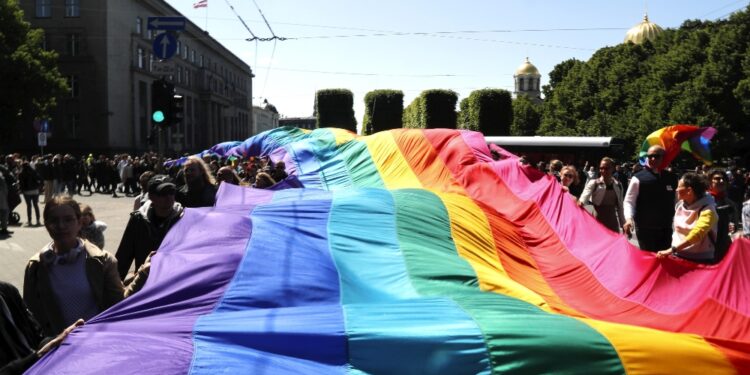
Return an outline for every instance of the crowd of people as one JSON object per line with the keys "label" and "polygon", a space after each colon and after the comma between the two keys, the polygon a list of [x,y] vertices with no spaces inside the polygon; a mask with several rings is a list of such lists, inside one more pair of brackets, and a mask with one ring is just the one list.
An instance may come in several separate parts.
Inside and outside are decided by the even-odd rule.
{"label": "crowd of people", "polygon": [[[734,165],[727,168],[700,166],[693,170],[680,173],[664,163],[665,150],[660,146],[653,146],[648,151],[645,165],[624,163],[618,164],[613,158],[605,157],[599,161],[598,170],[587,162],[580,168],[573,165],[565,165],[560,160],[541,161],[536,164],[537,169],[556,178],[563,188],[579,205],[588,209],[603,226],[614,232],[626,234],[642,250],[653,252],[660,258],[673,256],[697,263],[715,264],[721,261],[733,240],[742,237],[750,238],[750,173]],[[522,156],[521,163],[529,164]]]}
{"label": "crowd of people", "polygon": [[[97,160],[92,155],[78,160],[69,155],[39,156],[27,160],[16,155],[8,155],[0,165],[0,200],[6,204],[0,206],[0,215],[5,218],[0,229],[0,239],[12,235],[7,229],[9,213],[12,209],[8,196],[14,192],[24,197],[27,205],[27,226],[40,226],[39,209],[39,196],[43,195],[43,224],[52,240],[28,261],[24,276],[23,298],[12,284],[0,282],[0,315],[4,335],[0,339],[0,375],[22,373],[44,354],[59,344],[73,329],[121,300],[134,294],[145,284],[150,270],[150,260],[168,232],[183,217],[184,207],[213,207],[219,184],[223,183],[268,188],[287,178],[286,168],[283,162],[274,163],[267,157],[245,160],[189,157],[183,165],[165,169],[163,160],[153,155],[138,157],[121,155],[111,159],[101,155]],[[133,209],[114,255],[104,250],[106,223],[97,220],[93,208],[75,200],[74,195],[102,193],[118,197],[117,192],[133,198]]]}
{"label": "crowd of people", "polygon": [[[78,159],[70,155],[33,156],[29,159],[9,154],[0,164],[0,195],[1,237],[11,235],[7,228],[13,192],[23,196],[26,203],[27,226],[40,226],[39,196],[44,196],[42,217],[51,242],[32,257],[26,267],[22,297],[13,285],[0,282],[0,315],[7,333],[0,340],[0,374],[21,373],[45,353],[58,345],[71,330],[142,288],[149,275],[151,261],[168,232],[183,216],[185,207],[213,207],[219,183],[268,188],[288,177],[284,162],[273,163],[267,156],[248,160],[188,157],[181,166],[165,168],[163,159],[152,153],[141,156],[119,155],[113,158],[88,156]],[[610,157],[601,158],[597,169],[587,163],[581,168],[554,160],[537,164],[537,168],[557,179],[565,193],[581,206],[587,206],[601,224],[612,231],[632,235],[642,250],[654,252],[657,258],[678,257],[695,263],[714,263],[720,261],[731,241],[739,236],[750,237],[750,175],[737,168],[707,170],[701,167],[680,176],[662,163],[666,151],[658,145],[648,150],[646,166],[619,164]],[[97,220],[93,208],[72,198],[83,193],[133,197],[133,207],[123,235],[114,254],[104,250],[106,223]]]}

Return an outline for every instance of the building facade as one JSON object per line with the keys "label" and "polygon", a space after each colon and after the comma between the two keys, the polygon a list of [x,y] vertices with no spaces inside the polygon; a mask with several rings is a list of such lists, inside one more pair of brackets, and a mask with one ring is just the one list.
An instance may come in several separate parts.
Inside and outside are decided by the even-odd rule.
{"label": "building facade", "polygon": [[258,134],[271,129],[279,127],[279,114],[276,108],[272,105],[265,101],[262,106],[253,106],[253,134]]}
{"label": "building facade", "polygon": [[514,75],[515,88],[514,93],[516,97],[523,95],[538,103],[542,102],[541,95],[541,91],[540,87],[541,75],[536,67],[531,63],[527,57],[524,63],[521,64],[517,69]]}
{"label": "building facade", "polygon": [[[222,141],[248,138],[252,131],[252,72],[249,66],[192,22],[187,21],[185,30],[177,32],[177,52],[169,61],[174,64],[174,73],[163,77],[153,71],[154,55],[152,44],[160,31],[148,29],[148,16],[181,16],[174,8],[162,0],[106,0],[98,1],[64,0],[27,0],[21,2],[25,17],[34,27],[45,31],[45,48],[59,52],[59,70],[69,80],[70,94],[58,99],[58,106],[51,116],[47,150],[54,152],[141,152],[147,150],[160,150],[170,154],[198,151]],[[184,120],[177,126],[165,129],[153,129],[151,118],[151,83],[162,77],[174,83],[176,93],[184,96]],[[31,131],[19,147],[23,149],[36,147],[36,135]]]}

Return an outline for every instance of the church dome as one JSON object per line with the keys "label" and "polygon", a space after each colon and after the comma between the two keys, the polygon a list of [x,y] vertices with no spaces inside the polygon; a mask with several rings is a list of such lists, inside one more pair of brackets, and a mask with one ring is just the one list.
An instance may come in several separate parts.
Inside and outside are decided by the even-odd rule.
{"label": "church dome", "polygon": [[538,70],[534,65],[530,63],[529,59],[527,57],[525,62],[518,67],[515,73],[515,75],[531,75],[540,76],[540,74]]}
{"label": "church dome", "polygon": [[635,44],[640,44],[647,40],[653,41],[656,37],[659,34],[664,30],[656,24],[649,21],[647,15],[644,15],[643,21],[637,25],[633,27],[628,31],[624,40],[624,43],[631,42]]}

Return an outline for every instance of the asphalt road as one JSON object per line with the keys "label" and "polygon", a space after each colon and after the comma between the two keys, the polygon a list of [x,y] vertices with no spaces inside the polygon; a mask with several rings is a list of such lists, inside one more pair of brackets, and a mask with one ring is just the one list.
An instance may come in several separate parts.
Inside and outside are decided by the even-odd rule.
{"label": "asphalt road", "polygon": [[[24,272],[27,261],[35,253],[41,250],[51,240],[44,226],[27,226],[27,221],[25,201],[14,209],[21,215],[23,225],[11,225],[8,229],[14,232],[9,238],[0,238],[0,280],[8,282],[22,290]],[[105,249],[114,255],[119,244],[132,209],[134,198],[128,197],[118,193],[121,198],[115,198],[105,194],[95,194],[89,197],[85,191],[83,196],[73,196],[77,201],[85,203],[91,206],[97,219],[106,223],[108,227],[104,233],[105,237]],[[44,204],[40,203],[40,217],[43,212]]]}

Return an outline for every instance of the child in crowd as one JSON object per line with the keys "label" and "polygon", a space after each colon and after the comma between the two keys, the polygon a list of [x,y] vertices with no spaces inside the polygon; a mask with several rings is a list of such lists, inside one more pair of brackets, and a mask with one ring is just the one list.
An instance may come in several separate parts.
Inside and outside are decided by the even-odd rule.
{"label": "child in crowd", "polygon": [[81,224],[80,237],[89,241],[101,249],[103,249],[105,244],[104,236],[103,232],[107,229],[107,224],[101,221],[97,221],[91,207],[86,204],[80,203],[81,211]]}

